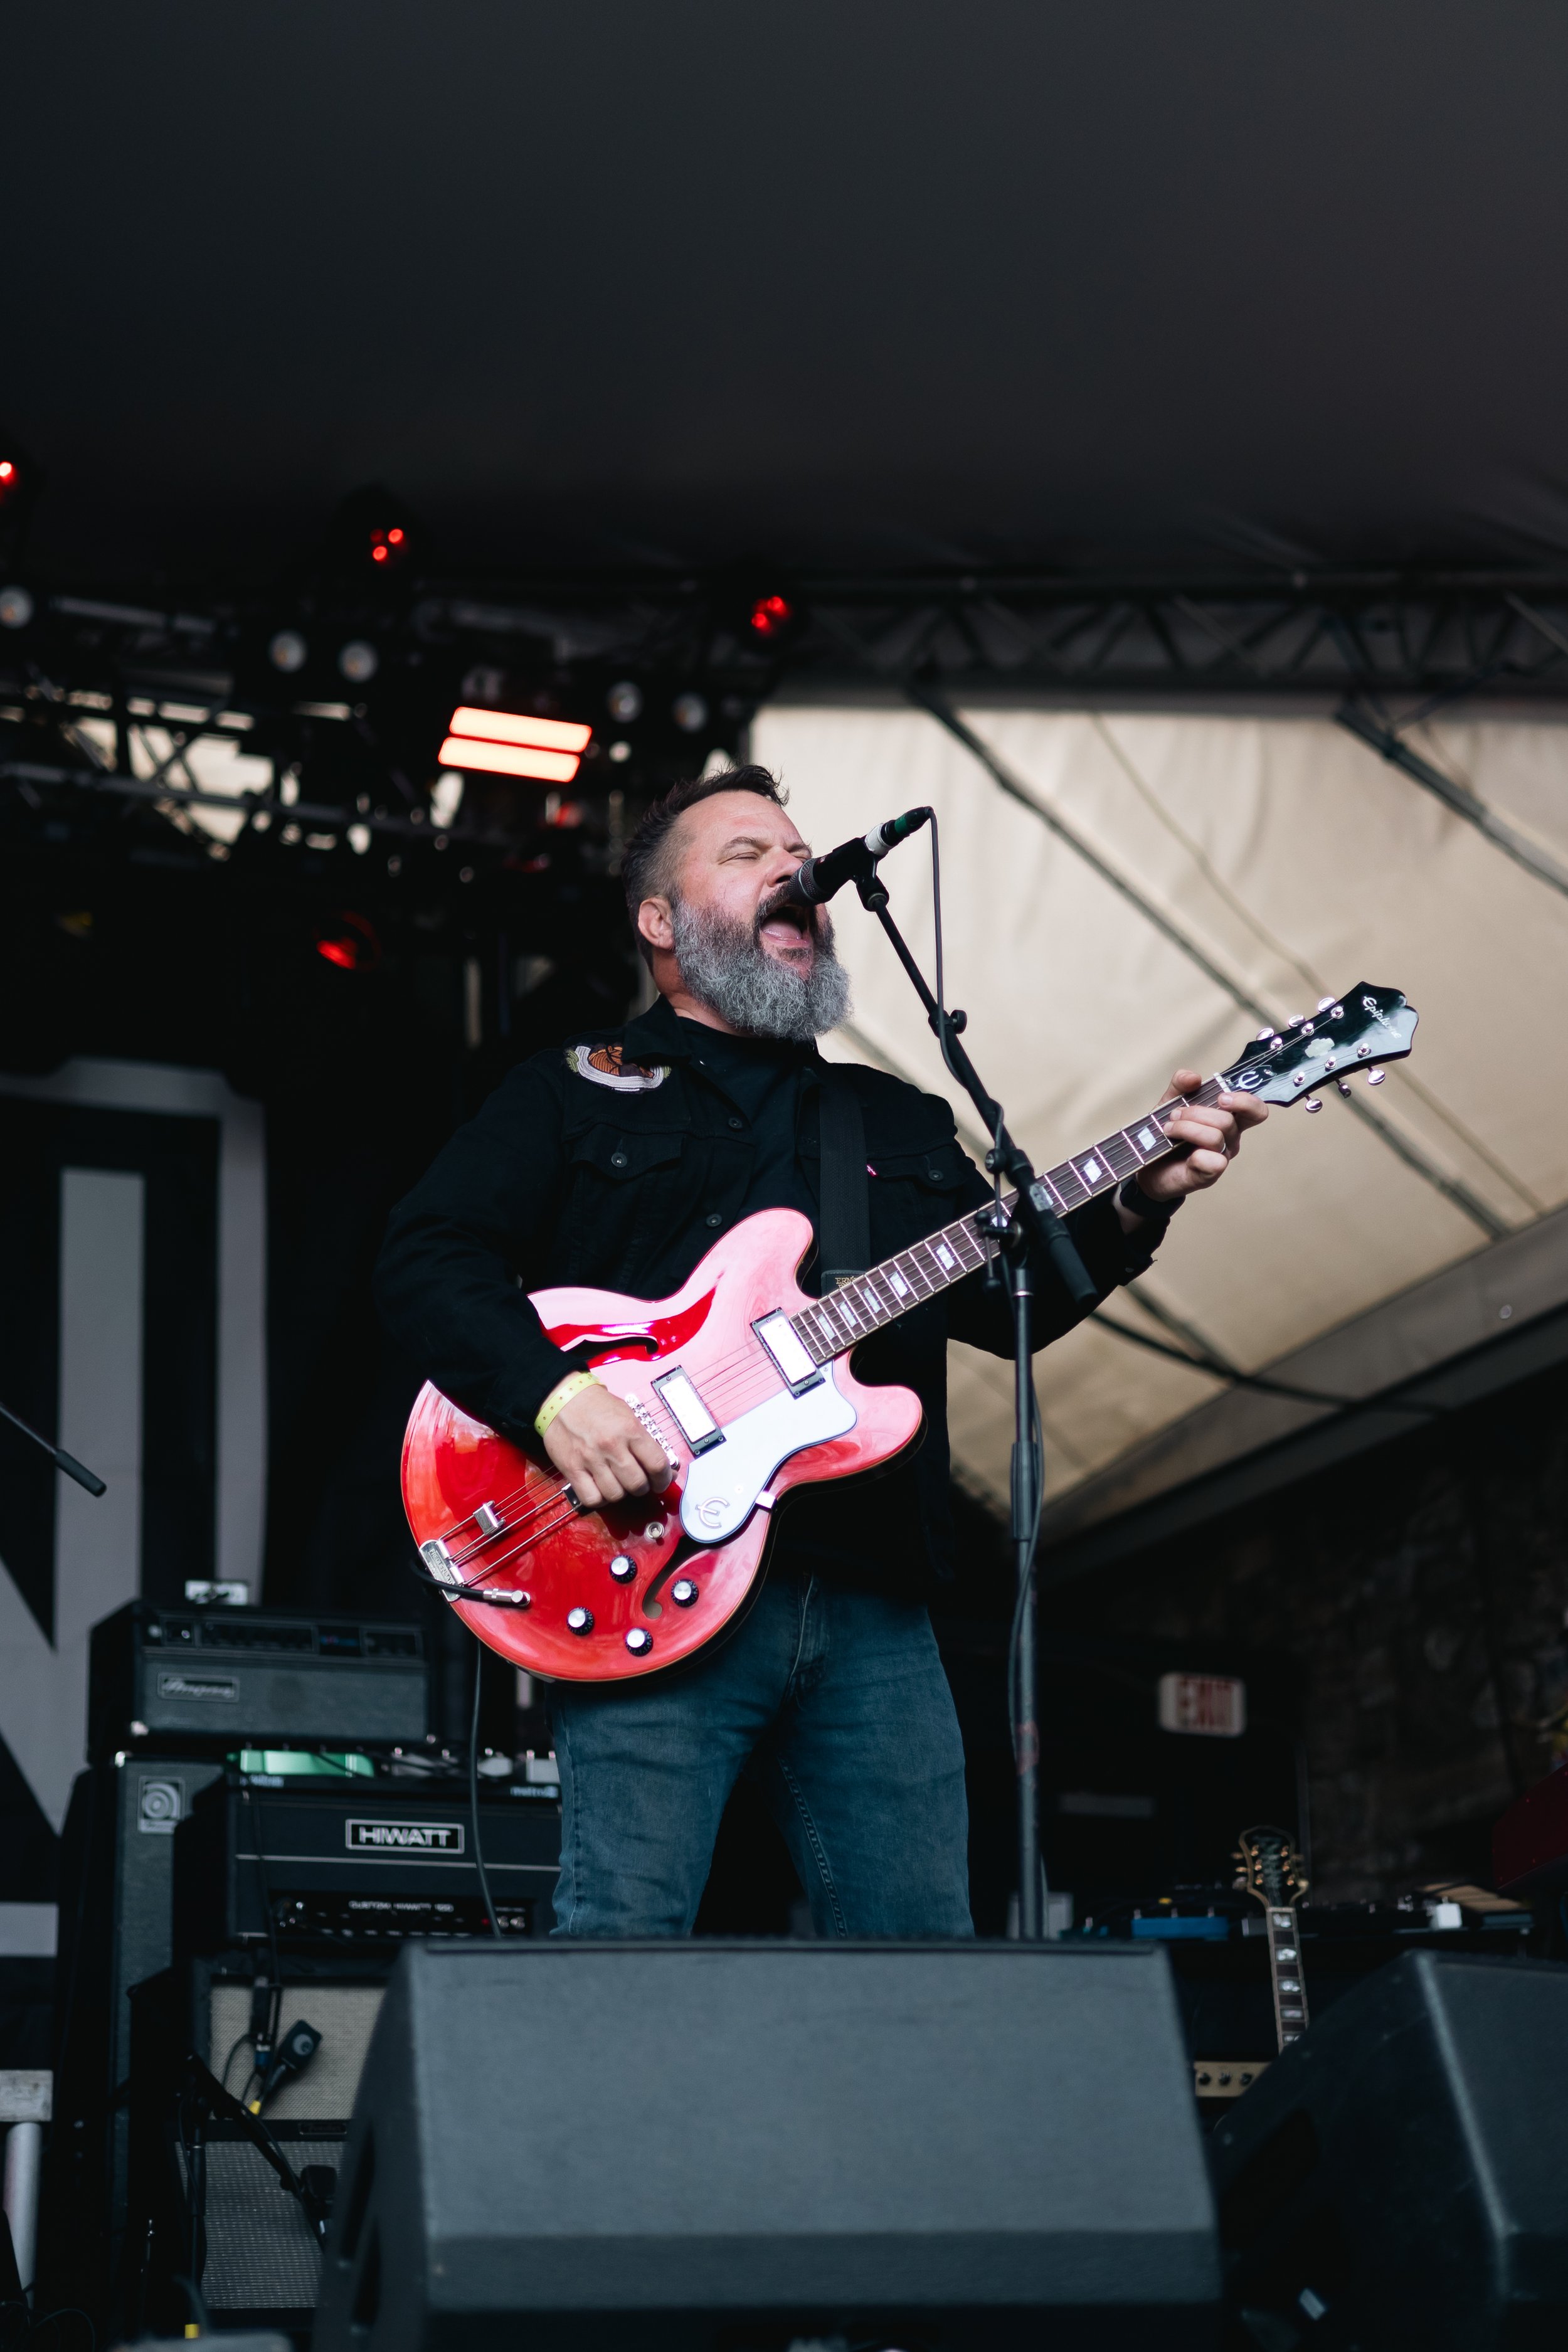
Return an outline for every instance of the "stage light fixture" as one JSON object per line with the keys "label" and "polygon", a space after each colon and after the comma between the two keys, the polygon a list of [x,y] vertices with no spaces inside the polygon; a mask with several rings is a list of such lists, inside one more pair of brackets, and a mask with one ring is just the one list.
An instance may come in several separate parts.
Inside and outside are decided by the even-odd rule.
{"label": "stage light fixture", "polygon": [[0,524],[5,528],[8,541],[25,526],[27,516],[41,484],[41,475],[9,426],[0,425]]}
{"label": "stage light fixture", "polygon": [[770,645],[776,644],[790,633],[796,617],[795,608],[786,597],[776,592],[753,598],[748,615],[748,625],[753,638]]}
{"label": "stage light fixture", "polygon": [[379,667],[379,656],[375,646],[366,640],[352,640],[343,646],[338,656],[338,668],[344,678],[354,684],[366,684],[375,676]]}
{"label": "stage light fixture", "polygon": [[268,657],[274,667],[287,675],[291,675],[303,668],[310,650],[305,638],[299,631],[286,628],[276,632],[268,645]]}
{"label": "stage light fixture", "polygon": [[394,524],[389,526],[373,526],[369,535],[369,555],[373,565],[381,570],[390,570],[405,559],[410,551],[410,538],[405,527]]}
{"label": "stage light fixture", "polygon": [[593,730],[587,724],[554,720],[523,714],[459,706],[453,713],[438,758],[443,768],[514,775],[558,784],[573,781]]}
{"label": "stage light fixture", "polygon": [[0,625],[10,630],[18,630],[26,627],[34,616],[36,604],[29,591],[19,585],[11,585],[0,590]]}
{"label": "stage light fixture", "polygon": [[709,707],[705,698],[695,692],[689,691],[678,697],[672,706],[671,714],[677,726],[688,733],[697,733],[706,725],[709,715]]}
{"label": "stage light fixture", "polygon": [[605,698],[607,710],[612,719],[623,725],[633,723],[641,714],[644,699],[641,688],[632,680],[621,680],[611,686]]}
{"label": "stage light fixture", "polygon": [[314,938],[316,954],[340,970],[362,973],[375,969],[382,961],[382,947],[374,925],[363,916],[344,909],[319,923]]}

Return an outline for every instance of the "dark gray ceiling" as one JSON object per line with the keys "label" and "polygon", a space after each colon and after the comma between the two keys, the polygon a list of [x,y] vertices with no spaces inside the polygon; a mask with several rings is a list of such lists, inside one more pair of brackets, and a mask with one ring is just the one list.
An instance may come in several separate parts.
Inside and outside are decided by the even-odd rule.
{"label": "dark gray ceiling", "polygon": [[8,17],[1,415],[48,470],[31,554],[57,580],[240,587],[273,575],[358,484],[386,481],[430,523],[445,573],[516,575],[548,564],[705,564],[753,555],[805,569],[1021,564],[1191,574],[1325,562],[1560,565],[1568,555],[1568,13],[1551,0],[840,0],[746,6],[738,0],[50,0]]}

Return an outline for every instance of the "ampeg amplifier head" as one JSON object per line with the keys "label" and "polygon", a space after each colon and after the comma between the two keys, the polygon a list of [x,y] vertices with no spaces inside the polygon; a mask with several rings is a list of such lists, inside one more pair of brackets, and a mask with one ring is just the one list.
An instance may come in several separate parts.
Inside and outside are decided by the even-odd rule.
{"label": "ampeg amplifier head", "polygon": [[229,1606],[163,1608],[138,1600],[100,1622],[91,1634],[89,1706],[89,1753],[96,1761],[138,1747],[216,1756],[244,1745],[330,1742],[332,1746],[419,1742],[431,1727],[429,1674],[423,1632],[416,1622]]}

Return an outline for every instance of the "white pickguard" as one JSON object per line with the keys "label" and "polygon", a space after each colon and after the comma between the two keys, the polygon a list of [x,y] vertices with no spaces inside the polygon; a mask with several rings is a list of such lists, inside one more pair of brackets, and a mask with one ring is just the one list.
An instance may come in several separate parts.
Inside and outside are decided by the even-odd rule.
{"label": "white pickguard", "polygon": [[822,1382],[797,1397],[784,1390],[724,1425],[724,1442],[696,1457],[687,1472],[681,1501],[681,1523],[686,1535],[698,1544],[711,1545],[727,1540],[743,1526],[776,1469],[795,1453],[851,1431],[858,1418],[854,1406],[837,1391],[832,1364],[827,1364]]}

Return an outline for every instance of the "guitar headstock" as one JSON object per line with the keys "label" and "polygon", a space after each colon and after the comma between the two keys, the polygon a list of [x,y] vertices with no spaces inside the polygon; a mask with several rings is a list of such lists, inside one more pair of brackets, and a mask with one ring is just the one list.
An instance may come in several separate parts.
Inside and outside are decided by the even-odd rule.
{"label": "guitar headstock", "polygon": [[1237,1882],[1238,1889],[1250,1894],[1267,1908],[1293,1906],[1303,1898],[1309,1885],[1300,1859],[1288,1833],[1275,1827],[1262,1824],[1242,1832],[1236,1858],[1241,1869]]}
{"label": "guitar headstock", "polygon": [[1224,1074],[1226,1085],[1271,1104],[1286,1105],[1309,1097],[1331,1081],[1349,1092],[1348,1080],[1358,1070],[1366,1070],[1373,1086],[1382,1082],[1384,1065],[1408,1056],[1418,1016],[1400,992],[1363,982],[1342,997],[1324,1001],[1312,1016],[1298,1016],[1278,1030],[1266,1030],[1250,1043],[1239,1061]]}

